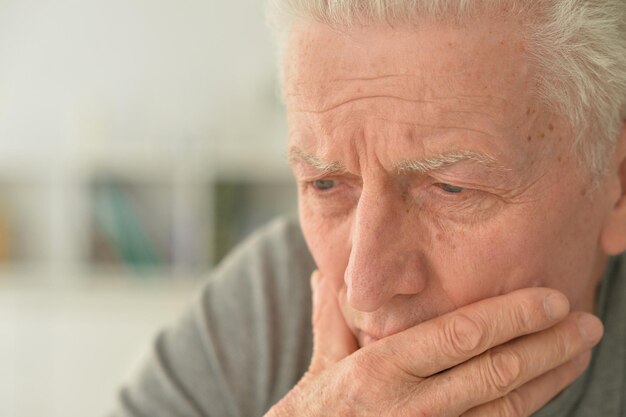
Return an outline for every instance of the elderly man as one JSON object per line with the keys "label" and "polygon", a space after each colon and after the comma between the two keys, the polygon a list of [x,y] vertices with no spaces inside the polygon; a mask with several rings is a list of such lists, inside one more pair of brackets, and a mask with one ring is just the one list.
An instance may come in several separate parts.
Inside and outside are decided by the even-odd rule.
{"label": "elderly man", "polygon": [[158,338],[153,357],[136,381],[121,391],[119,415],[151,416],[487,416],[626,416],[626,267],[617,255],[626,250],[626,5],[623,0],[474,0],[277,0],[270,6],[283,57],[283,88],[289,121],[289,157],[299,186],[300,226],[279,220],[234,253],[208,282],[192,312]]}

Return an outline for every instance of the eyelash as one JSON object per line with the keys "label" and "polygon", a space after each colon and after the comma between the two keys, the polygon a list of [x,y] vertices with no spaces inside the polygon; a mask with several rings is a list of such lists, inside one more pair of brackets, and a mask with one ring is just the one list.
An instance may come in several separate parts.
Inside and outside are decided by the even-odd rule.
{"label": "eyelash", "polygon": [[437,184],[433,184],[436,186],[445,192],[445,193],[453,195],[456,194],[461,194],[465,192],[466,188],[447,183],[435,183]]}

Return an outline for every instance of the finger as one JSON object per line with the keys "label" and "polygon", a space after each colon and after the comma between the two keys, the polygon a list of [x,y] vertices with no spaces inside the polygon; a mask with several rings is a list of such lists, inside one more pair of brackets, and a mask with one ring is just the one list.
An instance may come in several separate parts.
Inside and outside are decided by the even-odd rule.
{"label": "finger", "polygon": [[455,416],[470,409],[505,396],[515,389],[573,359],[591,348],[600,340],[602,333],[602,324],[597,318],[587,313],[574,313],[552,328],[517,339],[496,347],[473,359],[443,373],[430,378],[426,383],[432,384],[432,390],[437,389],[437,384],[446,383],[448,388],[439,396],[440,403],[434,405],[443,412],[435,415],[448,415],[443,413],[453,409]]}
{"label": "finger", "polygon": [[309,370],[311,374],[319,373],[324,369],[356,351],[358,347],[355,338],[347,326],[338,304],[337,295],[328,279],[322,276],[319,271],[315,271],[312,276],[311,281],[313,296],[313,356]]}
{"label": "finger", "polygon": [[530,416],[544,406],[553,398],[578,378],[589,365],[591,354],[589,351],[547,373],[536,378],[503,397],[472,409],[462,415],[462,417],[497,417],[501,416],[516,417],[523,417]]}
{"label": "finger", "polygon": [[527,288],[500,296],[483,300],[422,323],[405,331],[381,340],[373,346],[384,351],[393,352],[397,365],[410,375],[425,378],[457,365],[494,347],[520,336],[543,330],[553,325],[565,317],[569,311],[569,303],[566,297],[558,291],[544,288]]}

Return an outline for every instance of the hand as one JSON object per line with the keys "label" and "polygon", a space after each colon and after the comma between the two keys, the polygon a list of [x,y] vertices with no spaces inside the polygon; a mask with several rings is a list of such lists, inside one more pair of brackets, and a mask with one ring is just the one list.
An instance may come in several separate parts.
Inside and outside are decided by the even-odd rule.
{"label": "hand", "polygon": [[592,315],[580,312],[569,314],[569,304],[565,296],[554,290],[542,288],[524,289],[469,305],[373,343],[359,350],[353,336],[345,323],[330,284],[315,272],[312,281],[314,303],[313,312],[314,349],[309,371],[291,392],[269,411],[266,417],[299,416],[436,416],[441,417],[476,416],[528,416],[540,408],[581,374],[589,364],[590,350],[600,339],[603,331],[600,321]]}

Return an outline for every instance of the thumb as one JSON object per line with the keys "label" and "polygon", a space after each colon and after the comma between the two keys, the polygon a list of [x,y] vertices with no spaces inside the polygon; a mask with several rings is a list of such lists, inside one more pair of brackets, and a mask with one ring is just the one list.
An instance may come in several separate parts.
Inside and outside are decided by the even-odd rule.
{"label": "thumb", "polygon": [[329,279],[323,277],[319,271],[315,271],[311,278],[311,284],[313,296],[313,315],[312,319],[313,329],[313,355],[309,371],[312,375],[319,373],[329,366],[337,362],[356,351],[358,348],[356,340],[347,325],[339,307],[337,296]]}

